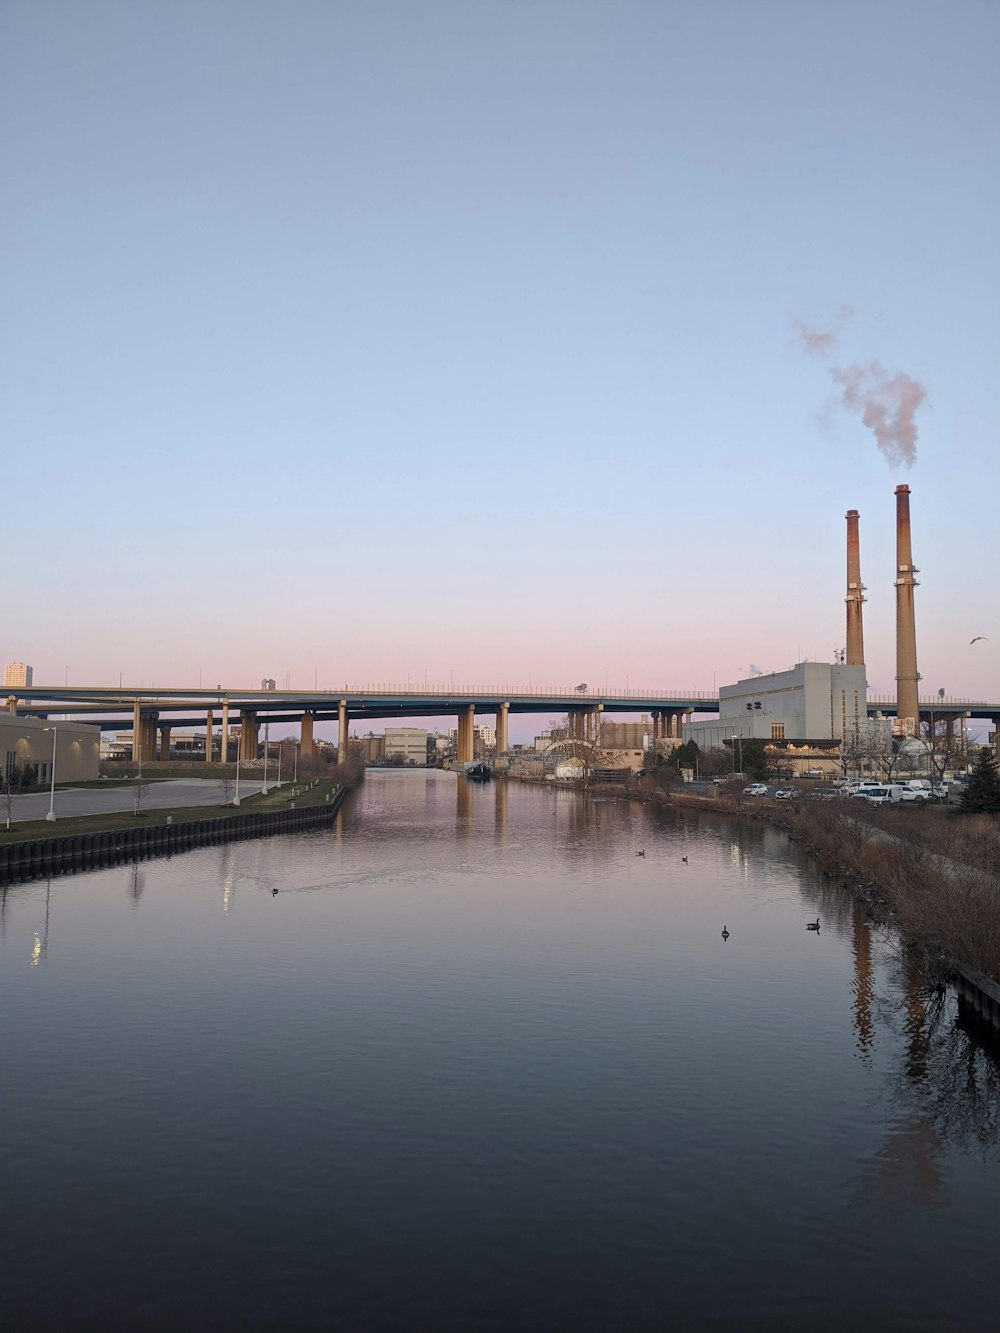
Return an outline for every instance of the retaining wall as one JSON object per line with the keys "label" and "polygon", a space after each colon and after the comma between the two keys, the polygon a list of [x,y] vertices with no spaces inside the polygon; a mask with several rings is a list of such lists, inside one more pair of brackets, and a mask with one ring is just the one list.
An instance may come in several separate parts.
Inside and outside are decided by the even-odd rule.
{"label": "retaining wall", "polygon": [[0,844],[0,884],[174,854],[201,846],[290,832],[333,823],[348,790],[342,787],[335,792],[328,803],[291,809],[241,813],[206,819],[156,824],[112,831],[100,831]]}

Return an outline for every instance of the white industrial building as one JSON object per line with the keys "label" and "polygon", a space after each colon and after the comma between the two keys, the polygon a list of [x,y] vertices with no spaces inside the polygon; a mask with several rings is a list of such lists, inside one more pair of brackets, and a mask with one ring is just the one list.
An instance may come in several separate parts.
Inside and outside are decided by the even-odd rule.
{"label": "white industrial building", "polygon": [[694,740],[701,749],[721,748],[738,740],[756,739],[775,744],[839,742],[845,735],[860,734],[867,722],[866,666],[803,661],[788,671],[750,677],[720,688],[720,717],[694,721],[682,727],[683,740]]}
{"label": "white industrial building", "polygon": [[403,762],[408,765],[425,765],[427,761],[428,741],[428,733],[426,729],[412,728],[386,728],[384,754],[386,759],[396,756],[402,756]]}
{"label": "white industrial building", "polygon": [[39,718],[18,716],[10,713],[0,713],[0,773],[6,781],[16,768],[23,771],[29,765],[34,771],[36,782],[43,786],[51,782],[53,760],[55,764],[55,779],[58,784],[69,782],[95,780],[99,777],[100,749],[100,729],[95,726],[60,720],[47,721]]}

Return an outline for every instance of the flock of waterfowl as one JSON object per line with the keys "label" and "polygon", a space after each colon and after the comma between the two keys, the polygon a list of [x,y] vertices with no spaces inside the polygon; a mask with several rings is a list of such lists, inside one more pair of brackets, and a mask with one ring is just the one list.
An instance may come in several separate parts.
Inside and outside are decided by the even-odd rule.
{"label": "flock of waterfowl", "polygon": [[[816,920],[806,923],[806,929],[810,931],[820,932],[820,921],[818,917]],[[726,941],[731,936],[725,924],[720,936]],[[646,854],[645,849],[640,849],[635,851],[635,856],[644,858]],[[688,856],[681,856],[682,863],[688,864]]]}

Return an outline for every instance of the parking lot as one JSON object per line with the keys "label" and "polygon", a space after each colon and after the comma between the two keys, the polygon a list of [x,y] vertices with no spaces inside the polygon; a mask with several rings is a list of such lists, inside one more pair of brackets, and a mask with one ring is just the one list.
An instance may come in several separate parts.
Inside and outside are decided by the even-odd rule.
{"label": "parking lot", "polygon": [[[196,807],[225,804],[226,799],[224,784],[218,779],[187,779],[146,782],[140,794],[142,811],[183,807]],[[133,810],[135,803],[135,783],[105,787],[55,789],[54,808],[56,819]],[[31,792],[13,797],[11,817],[13,823],[44,819],[49,810],[50,792],[46,789],[36,789]],[[240,778],[240,798],[260,792],[262,785],[260,778],[248,780]],[[235,796],[235,782],[229,785],[229,801]]]}

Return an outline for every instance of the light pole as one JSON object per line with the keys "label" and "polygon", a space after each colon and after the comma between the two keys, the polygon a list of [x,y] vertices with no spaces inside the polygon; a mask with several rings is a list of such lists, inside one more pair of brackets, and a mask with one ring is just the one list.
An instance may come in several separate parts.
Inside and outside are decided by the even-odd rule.
{"label": "light pole", "polygon": [[[239,787],[240,779],[240,750],[238,749],[236,765],[235,790],[235,794],[233,802],[233,806],[240,806],[240,800]],[[242,737],[241,742],[242,745]]]}
{"label": "light pole", "polygon": [[49,810],[45,817],[47,822],[56,822],[56,816],[54,810],[54,796],[56,765],[57,737],[58,730],[57,726],[44,727],[43,731],[51,730],[53,733],[53,739],[51,773],[50,794],[50,805]]}

